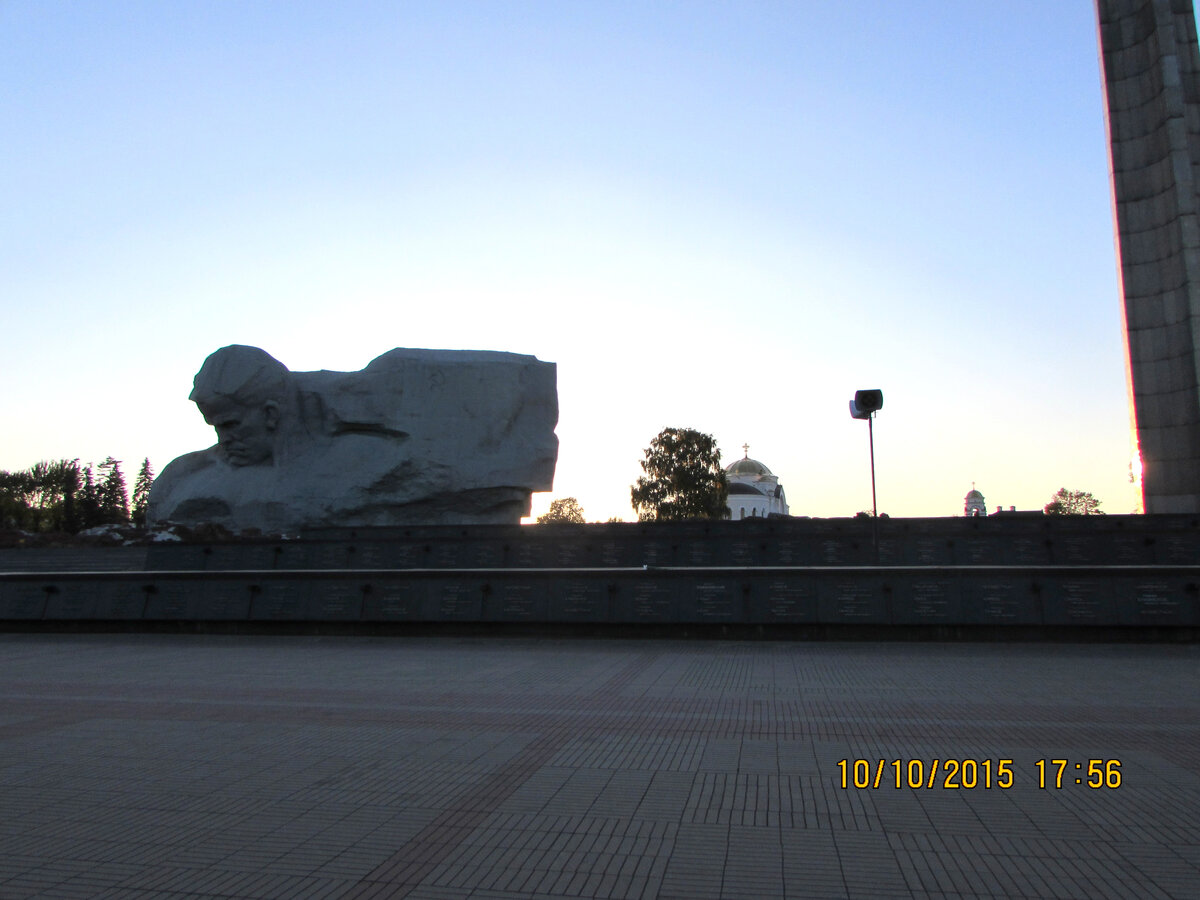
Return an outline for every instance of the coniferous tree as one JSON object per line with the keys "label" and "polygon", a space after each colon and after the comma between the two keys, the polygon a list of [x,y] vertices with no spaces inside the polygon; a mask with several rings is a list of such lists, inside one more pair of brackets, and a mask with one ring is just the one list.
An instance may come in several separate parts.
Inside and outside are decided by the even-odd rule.
{"label": "coniferous tree", "polygon": [[87,529],[101,524],[101,505],[99,488],[95,481],[92,465],[89,463],[81,472],[81,484],[76,505],[81,529]]}
{"label": "coniferous tree", "polygon": [[126,485],[119,461],[110,456],[98,467],[105,473],[99,488],[100,511],[102,524],[115,524],[129,521],[129,507]]}
{"label": "coniferous tree", "polygon": [[62,484],[63,494],[61,518],[58,530],[74,533],[79,531],[82,523],[79,513],[77,498],[81,485],[81,475],[78,458],[70,461],[62,460]]}
{"label": "coniferous tree", "polygon": [[147,456],[144,461],[136,479],[133,491],[132,499],[131,520],[139,526],[145,526],[150,491],[154,480],[154,474]]}

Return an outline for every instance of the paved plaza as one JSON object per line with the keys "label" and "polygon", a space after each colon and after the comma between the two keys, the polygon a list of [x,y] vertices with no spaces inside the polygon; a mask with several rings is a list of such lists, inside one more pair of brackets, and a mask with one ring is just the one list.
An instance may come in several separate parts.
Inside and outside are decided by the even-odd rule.
{"label": "paved plaza", "polygon": [[547,898],[1122,898],[1200,898],[1200,645],[815,643],[445,637],[295,637],[8,634],[0,639],[0,898]]}

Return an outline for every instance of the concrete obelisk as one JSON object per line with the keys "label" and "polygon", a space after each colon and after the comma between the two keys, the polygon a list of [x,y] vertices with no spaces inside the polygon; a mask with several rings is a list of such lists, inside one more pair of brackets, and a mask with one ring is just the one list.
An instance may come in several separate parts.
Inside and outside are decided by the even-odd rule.
{"label": "concrete obelisk", "polygon": [[1129,382],[1141,458],[1144,508],[1147,513],[1200,512],[1200,206],[1197,189],[1200,178],[1200,57],[1192,0],[1096,0],[1107,116],[1121,286],[1124,302]]}

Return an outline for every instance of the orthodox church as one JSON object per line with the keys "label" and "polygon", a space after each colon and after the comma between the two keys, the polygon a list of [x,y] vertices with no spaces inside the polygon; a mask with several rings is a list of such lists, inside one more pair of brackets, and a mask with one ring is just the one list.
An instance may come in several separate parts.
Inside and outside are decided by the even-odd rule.
{"label": "orthodox church", "polygon": [[987,515],[987,509],[984,495],[978,491],[973,483],[971,491],[965,496],[964,515],[970,517]]}
{"label": "orthodox church", "polygon": [[724,468],[728,485],[727,503],[733,520],[757,517],[766,517],[772,514],[787,515],[789,510],[784,491],[777,477],[764,464],[748,457],[748,444],[743,444],[745,457],[730,464]]}

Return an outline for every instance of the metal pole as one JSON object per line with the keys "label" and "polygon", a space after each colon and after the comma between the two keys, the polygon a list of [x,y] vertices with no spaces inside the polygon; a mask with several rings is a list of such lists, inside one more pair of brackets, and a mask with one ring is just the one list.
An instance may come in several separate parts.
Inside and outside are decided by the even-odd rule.
{"label": "metal pole", "polygon": [[874,560],[877,566],[880,560],[879,553],[878,524],[874,454],[873,447],[873,426],[874,412],[868,418],[872,488],[872,529]]}
{"label": "metal pole", "polygon": [[876,490],[874,457],[873,446],[873,423],[874,413],[872,413],[868,419],[869,427],[870,455],[872,483],[872,492],[873,518],[877,518]]}

